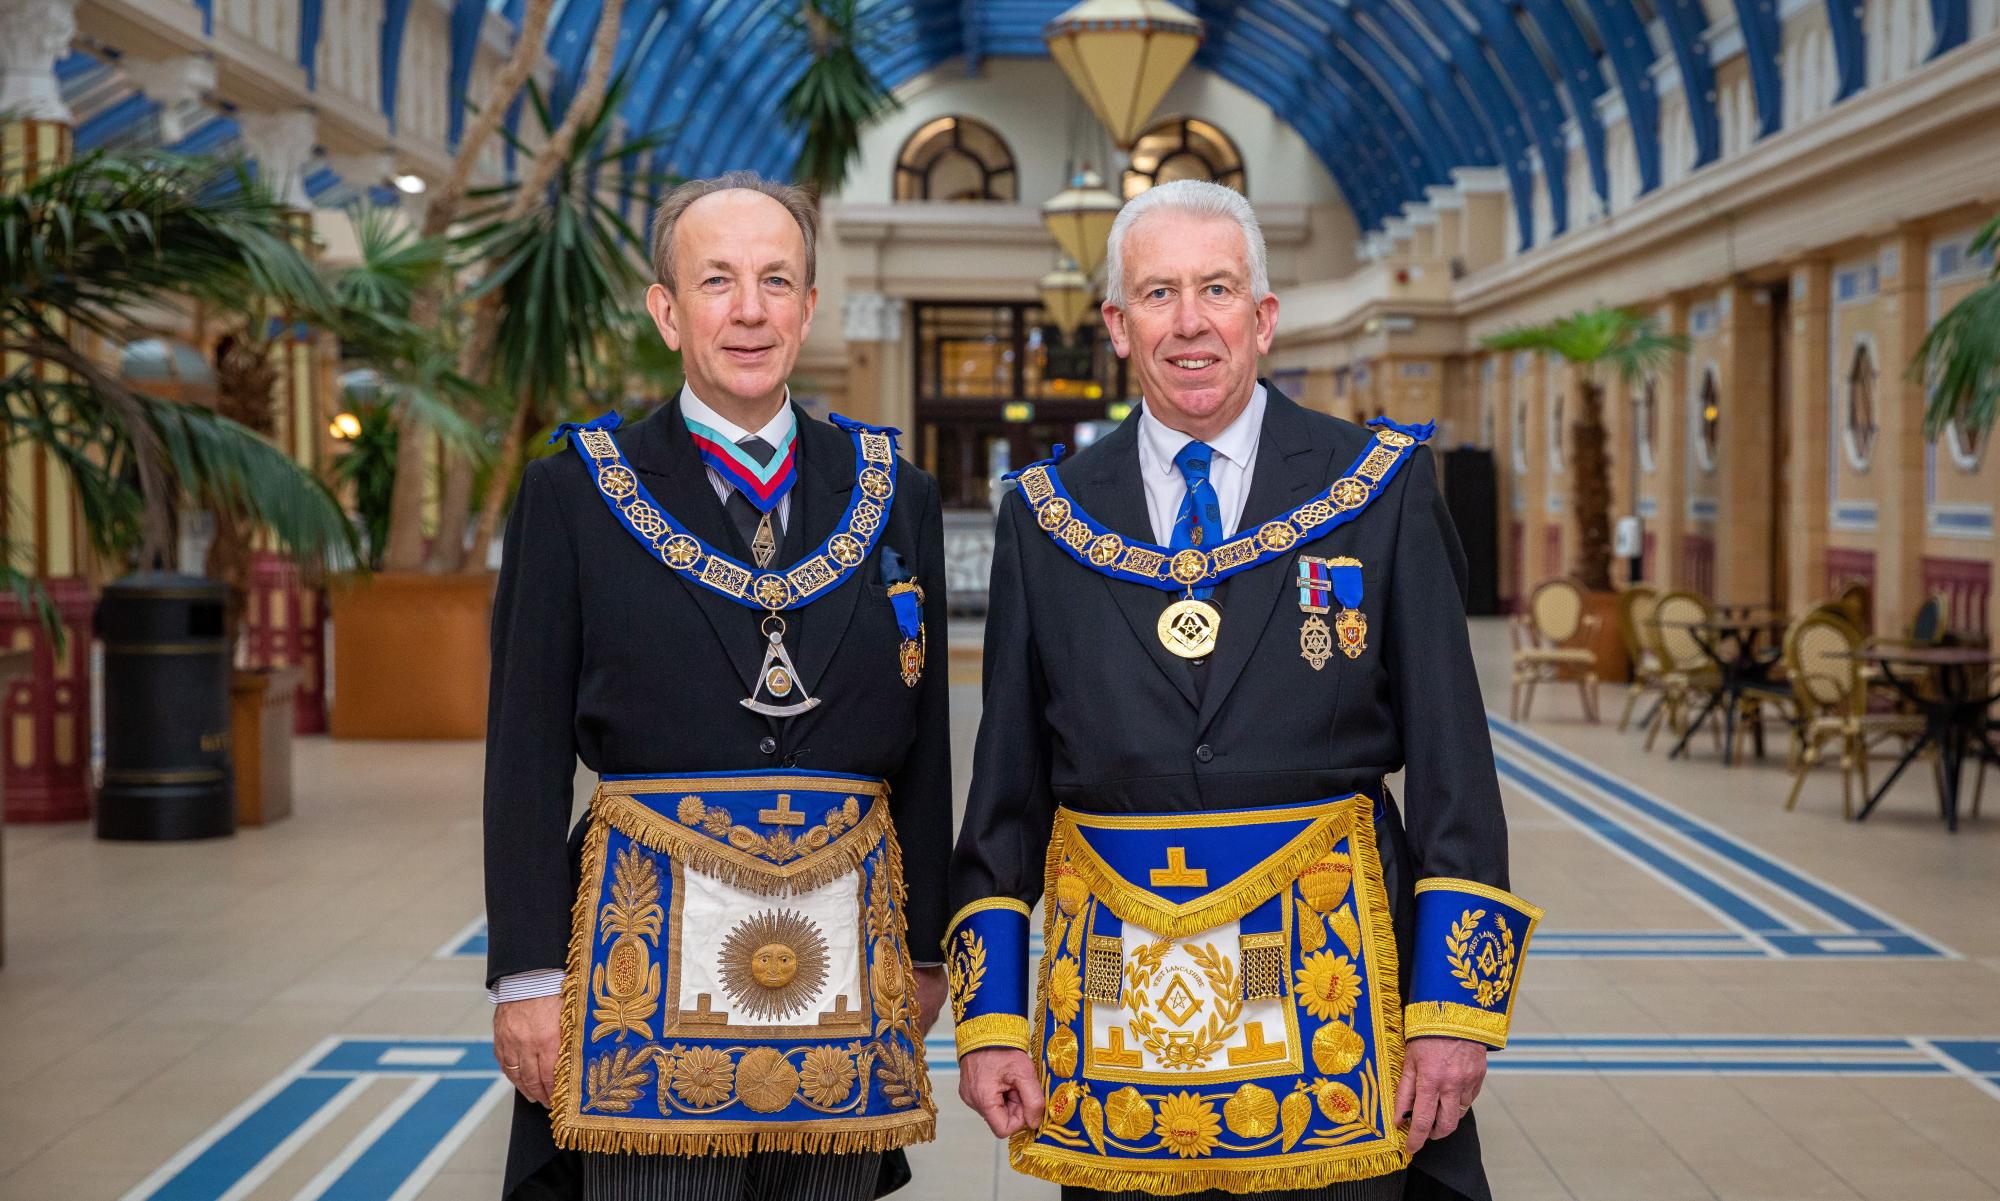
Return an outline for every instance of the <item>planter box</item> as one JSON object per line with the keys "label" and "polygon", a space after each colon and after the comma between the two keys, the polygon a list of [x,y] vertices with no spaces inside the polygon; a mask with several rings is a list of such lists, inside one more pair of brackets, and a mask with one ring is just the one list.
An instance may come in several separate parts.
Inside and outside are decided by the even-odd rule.
{"label": "planter box", "polygon": [[1591,650],[1596,660],[1596,670],[1599,680],[1606,683],[1621,683],[1629,680],[1631,668],[1618,627],[1616,609],[1618,594],[1614,591],[1583,590],[1584,613],[1597,619],[1596,633],[1586,642],[1575,643]]}
{"label": "planter box", "polygon": [[345,739],[479,739],[485,736],[489,663],[490,618],[496,577],[490,573],[378,573],[365,580],[338,585],[330,593],[333,622],[331,735]]}
{"label": "planter box", "polygon": [[292,748],[296,707],[295,696],[304,673],[295,668],[233,671],[231,682],[231,727],[236,819],[238,827],[261,825],[289,816],[293,809]]}
{"label": "planter box", "polygon": [[[11,686],[16,678],[26,676],[32,668],[32,657],[29,651],[0,651],[0,695]],[[0,845],[0,965],[4,965],[5,932],[4,879],[4,846]],[[4,822],[0,822],[0,844],[4,843]],[[4,812],[4,795],[0,795],[0,812]],[[4,775],[0,775],[0,785],[4,785]]]}

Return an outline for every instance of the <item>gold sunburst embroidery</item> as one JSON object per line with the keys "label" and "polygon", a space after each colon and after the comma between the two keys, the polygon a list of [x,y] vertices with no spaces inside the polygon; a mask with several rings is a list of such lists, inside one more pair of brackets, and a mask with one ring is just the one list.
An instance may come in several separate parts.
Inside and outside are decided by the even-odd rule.
{"label": "gold sunburst embroidery", "polygon": [[803,1010],[828,980],[828,944],[819,929],[802,914],[789,910],[769,910],[753,913],[725,936],[719,954],[719,976],[724,990],[738,1009],[758,1019],[789,1018]]}

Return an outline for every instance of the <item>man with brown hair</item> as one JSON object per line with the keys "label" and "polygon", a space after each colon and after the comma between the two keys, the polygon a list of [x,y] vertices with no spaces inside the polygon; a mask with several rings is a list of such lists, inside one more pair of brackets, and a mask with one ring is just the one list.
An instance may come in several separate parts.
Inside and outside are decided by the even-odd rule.
{"label": "man with brown hair", "polygon": [[[622,430],[614,414],[566,430],[573,448],[530,465],[510,521],[495,613],[486,785],[486,860],[495,1055],[519,1092],[504,1195],[516,1199],[580,1194],[589,1201],[856,1201],[876,1195],[886,1155],[933,1132],[921,1041],[944,995],[940,971],[911,962],[931,958],[943,931],[951,804],[946,680],[922,661],[928,631],[944,628],[942,521],[936,482],[895,454],[894,432],[843,420],[815,421],[790,401],[786,383],[813,317],[816,213],[807,193],[741,172],[676,187],[657,212],[649,309],[665,342],[682,354],[687,383],[673,403]],[[577,758],[601,777],[588,816],[566,840]]]}

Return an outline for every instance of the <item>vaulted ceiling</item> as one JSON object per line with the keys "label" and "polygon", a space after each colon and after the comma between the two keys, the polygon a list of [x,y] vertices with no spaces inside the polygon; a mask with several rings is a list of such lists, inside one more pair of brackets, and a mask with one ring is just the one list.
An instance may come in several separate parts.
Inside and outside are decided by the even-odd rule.
{"label": "vaulted ceiling", "polygon": [[[1783,121],[1780,6],[1797,7],[1795,0],[1184,0],[1206,23],[1207,35],[1195,63],[1256,96],[1301,134],[1338,185],[1364,228],[1375,228],[1463,167],[1500,167],[1514,192],[1522,242],[1532,243],[1535,162],[1565,165],[1575,136],[1588,162],[1588,186],[1608,208],[1607,110],[1629,116],[1640,193],[1660,184],[1662,136],[1656,60],[1670,59],[1687,100],[1683,119],[1696,168],[1718,156],[1720,139],[1713,64],[1723,43],[1744,48],[1753,94],[1757,137],[1776,132]],[[617,65],[633,70],[622,113],[631,131],[663,131],[670,140],[656,167],[690,175],[744,167],[782,176],[796,157],[801,136],[782,119],[780,98],[808,64],[806,44],[787,21],[798,0],[628,0],[617,45]],[[1042,27],[1073,0],[862,0],[871,38],[864,57],[890,87],[954,60],[970,72],[989,56],[1043,56]],[[548,38],[559,93],[582,74],[603,0],[558,0]],[[1839,99],[1858,91],[1867,80],[1864,32],[1857,0],[1811,0],[1825,5]],[[522,0],[453,0],[453,95],[461,95],[487,8],[517,23]],[[1928,0],[1936,55],[1965,40],[1969,0]],[[386,0],[382,39],[385,105],[393,118],[396,47],[412,0]],[[1556,168],[1543,178],[1558,235],[1573,208],[1568,171]],[[93,138],[119,132],[115,117],[91,129]],[[65,64],[71,83],[87,68]]]}

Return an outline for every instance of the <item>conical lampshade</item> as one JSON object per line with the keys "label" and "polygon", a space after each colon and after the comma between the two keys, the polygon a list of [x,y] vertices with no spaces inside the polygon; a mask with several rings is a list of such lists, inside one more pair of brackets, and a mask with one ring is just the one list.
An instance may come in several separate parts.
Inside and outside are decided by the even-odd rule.
{"label": "conical lampshade", "polygon": [[1201,20],[1164,0],[1085,0],[1048,23],[1043,34],[1052,55],[1122,149],[1130,149],[1163,96],[1193,56],[1203,39],[1204,28]]}
{"label": "conical lampshade", "polygon": [[1044,275],[1039,282],[1039,297],[1044,310],[1066,339],[1072,337],[1081,326],[1092,305],[1093,293],[1089,278],[1077,269],[1076,262],[1065,256],[1052,271]]}
{"label": "conical lampshade", "polygon": [[1123,202],[1105,187],[1101,178],[1093,171],[1086,169],[1073,178],[1070,187],[1044,203],[1042,210],[1044,223],[1062,250],[1086,277],[1094,277],[1105,257],[1108,234]]}

